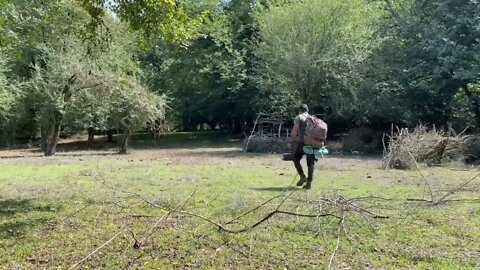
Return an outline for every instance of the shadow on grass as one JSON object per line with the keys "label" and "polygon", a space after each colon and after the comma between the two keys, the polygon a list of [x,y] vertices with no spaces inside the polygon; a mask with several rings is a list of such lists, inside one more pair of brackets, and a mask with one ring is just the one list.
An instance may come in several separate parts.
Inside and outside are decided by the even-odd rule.
{"label": "shadow on grass", "polygon": [[[96,156],[112,156],[119,155],[119,153],[115,152],[106,152],[102,153],[94,152],[76,153],[64,152],[57,152],[54,156],[61,157],[75,157]],[[39,154],[25,155],[18,155],[0,156],[1,159],[12,159],[27,158],[25,157],[32,158],[44,158],[45,156],[39,152],[37,153]]]}
{"label": "shadow on grass", "polygon": [[164,134],[157,136],[150,134],[138,134],[132,137],[131,147],[135,149],[187,149],[210,148],[225,148],[240,147],[241,145],[242,139],[223,132],[179,132],[181,133]]}
{"label": "shadow on grass", "polygon": [[5,200],[0,202],[0,239],[20,237],[27,231],[33,228],[45,225],[46,223],[50,223],[48,219],[44,217],[36,218],[31,218],[19,220],[15,217],[17,213],[18,214],[27,214],[31,212],[37,212],[50,213],[54,211],[50,205],[44,206],[35,205],[31,200]]}
{"label": "shadow on grass", "polygon": [[277,192],[283,192],[287,191],[300,190],[300,188],[291,186],[286,186],[288,187],[271,187],[253,188],[249,188],[250,190],[259,191]]}
{"label": "shadow on grass", "polygon": [[13,216],[18,213],[39,212],[51,212],[53,211],[51,206],[41,206],[33,204],[31,200],[2,200],[4,201],[0,201],[0,218],[2,217],[9,216]]}
{"label": "shadow on grass", "polygon": [[[207,131],[205,132],[180,132],[167,134],[155,135],[151,133],[144,133],[134,134],[130,140],[130,150],[188,150],[183,153],[181,151],[174,153],[180,155],[186,155],[200,157],[217,157],[234,158],[239,157],[254,158],[266,156],[278,156],[279,162],[281,159],[281,153],[274,154],[260,153],[243,153],[242,148],[243,137],[235,137],[228,133],[215,131],[216,132]],[[114,135],[114,142],[107,142],[106,136],[96,136],[94,143],[88,143],[85,136],[81,137],[77,136],[72,138],[63,140],[58,144],[56,156],[68,157],[109,156],[117,155],[121,139],[121,135]],[[382,156],[344,153],[331,151],[333,152],[326,158],[368,159],[379,160]],[[25,153],[10,153],[14,155],[0,156],[3,159],[7,159],[43,157],[42,152],[37,148],[33,149],[29,149],[25,146]],[[187,151],[190,150],[198,150],[200,149],[209,149],[204,151]]]}
{"label": "shadow on grass", "polygon": [[[234,137],[227,133],[221,132],[176,132],[178,133],[173,133],[157,135],[150,133],[140,133],[132,135],[129,141],[129,145],[133,150],[156,149],[187,149],[210,148],[218,148],[241,147],[241,139]],[[106,136],[97,136],[92,144],[87,142],[88,141],[83,140],[60,142],[57,147],[58,152],[81,151],[90,150],[105,151],[119,148],[119,143],[122,139],[122,135],[115,135],[113,138],[114,142],[106,142]]]}
{"label": "shadow on grass", "polygon": [[[176,133],[156,135],[149,133],[142,133],[131,135],[129,146],[134,150],[157,149],[187,149],[210,148],[229,148],[236,147],[240,148],[242,143],[243,138],[235,137],[228,133],[222,132],[180,132]],[[118,151],[119,147],[119,143],[122,138],[121,134],[113,136],[114,142],[107,142],[106,136],[97,136],[92,143],[87,142],[85,138],[77,136],[72,138],[61,140],[57,146],[57,153],[63,153],[85,151],[92,151],[103,152],[107,151],[112,152]],[[29,145],[25,145],[7,148],[0,147],[0,150],[20,150],[25,149],[27,153],[42,154],[38,147],[37,141],[37,147],[29,149]],[[83,155],[89,155],[87,153]]]}

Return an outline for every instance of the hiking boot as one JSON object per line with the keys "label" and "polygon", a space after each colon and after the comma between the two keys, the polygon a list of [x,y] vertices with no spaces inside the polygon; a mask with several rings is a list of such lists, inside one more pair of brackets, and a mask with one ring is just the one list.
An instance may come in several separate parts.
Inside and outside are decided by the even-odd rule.
{"label": "hiking boot", "polygon": [[307,178],[304,176],[300,176],[300,180],[297,182],[296,186],[303,186],[306,181],[307,183]]}
{"label": "hiking boot", "polygon": [[304,185],[306,186],[303,186],[303,189],[308,190],[312,189],[311,188],[311,181],[306,181],[308,182]]}

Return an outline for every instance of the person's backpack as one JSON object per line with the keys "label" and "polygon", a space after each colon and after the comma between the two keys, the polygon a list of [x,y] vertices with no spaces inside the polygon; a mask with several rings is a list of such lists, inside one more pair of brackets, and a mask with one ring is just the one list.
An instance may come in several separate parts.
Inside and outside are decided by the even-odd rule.
{"label": "person's backpack", "polygon": [[306,118],[306,126],[304,138],[304,144],[312,146],[314,148],[320,148],[324,146],[324,143],[327,137],[328,125],[322,120],[315,116],[311,115]]}

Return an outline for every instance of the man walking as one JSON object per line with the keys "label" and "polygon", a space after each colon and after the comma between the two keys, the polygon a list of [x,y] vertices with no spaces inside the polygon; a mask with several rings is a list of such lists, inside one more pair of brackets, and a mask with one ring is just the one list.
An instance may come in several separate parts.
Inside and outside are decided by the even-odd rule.
{"label": "man walking", "polygon": [[302,186],[304,185],[303,189],[310,189],[313,178],[315,159],[316,161],[315,154],[306,154],[307,156],[308,177],[305,176],[302,166],[300,162],[305,154],[303,150],[305,133],[307,126],[307,118],[310,117],[308,111],[308,107],[306,104],[302,104],[299,109],[299,114],[294,120],[294,126],[290,137],[288,146],[290,149],[294,149],[294,157],[293,161],[297,171],[300,176],[300,180],[297,182],[297,186]]}

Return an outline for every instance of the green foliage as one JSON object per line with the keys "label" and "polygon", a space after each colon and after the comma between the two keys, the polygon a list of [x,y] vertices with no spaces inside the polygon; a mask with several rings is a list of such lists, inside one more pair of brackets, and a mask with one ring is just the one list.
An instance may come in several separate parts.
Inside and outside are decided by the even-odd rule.
{"label": "green foliage", "polygon": [[295,113],[298,103],[304,102],[328,120],[332,131],[359,125],[386,128],[393,122],[403,125],[415,125],[419,121],[441,125],[452,122],[460,129],[469,125],[480,127],[480,91],[478,87],[480,74],[480,6],[476,0],[446,1],[407,0],[391,1],[352,0],[347,2],[328,0],[233,0],[229,1],[203,0],[196,1],[168,0],[128,1],[79,0],[0,0],[1,63],[0,82],[0,114],[2,133],[14,139],[33,140],[50,125],[58,124],[63,134],[90,131],[121,130],[131,132],[144,129],[160,118],[166,118],[168,126],[175,129],[194,130],[207,125],[213,129],[218,127],[239,133],[251,127],[257,112],[272,112],[283,116]]}
{"label": "green foliage", "polygon": [[119,79],[117,87],[111,94],[111,102],[109,114],[109,120],[122,128],[128,128],[128,130],[132,132],[142,130],[149,124],[153,126],[156,120],[161,120],[165,115],[165,98],[150,92],[133,78],[131,77]]}
{"label": "green foliage", "polygon": [[0,119],[1,123],[7,120],[10,116],[11,111],[17,100],[17,95],[18,95],[16,87],[9,82],[5,74],[6,71],[5,68],[6,65],[4,57],[1,53],[0,56]]}
{"label": "green foliage", "polygon": [[[402,8],[389,7],[392,15],[388,23],[392,28],[380,53],[384,57],[387,75],[384,79],[385,85],[399,92],[413,113],[411,123],[420,120],[430,123],[443,124],[450,121],[453,114],[454,105],[453,101],[458,91],[472,83],[478,83],[480,71],[480,19],[478,15],[480,11],[480,6],[477,1],[464,0],[460,1],[405,1]],[[475,93],[462,103],[478,102],[478,97]],[[470,108],[475,110],[475,106]]]}
{"label": "green foliage", "polygon": [[380,13],[376,6],[362,0],[344,2],[329,0],[316,1],[310,0],[270,8],[267,13],[259,17],[259,42],[256,53],[259,58],[258,72],[260,85],[266,92],[263,101],[273,110],[288,110],[295,107],[301,101],[311,104],[317,113],[322,112],[333,117],[351,118],[358,89],[359,83],[363,80],[362,67],[379,42],[374,35],[377,30],[376,24]]}
{"label": "green foliage", "polygon": [[174,43],[182,43],[194,36],[195,30],[201,23],[204,14],[200,14],[198,17],[192,18],[185,10],[184,5],[184,1],[168,0],[151,0],[141,1],[119,0],[103,1],[105,0],[82,0],[84,8],[88,11],[92,18],[90,25],[91,30],[95,30],[99,26],[103,25],[104,14],[106,9],[112,10],[121,19],[129,23],[133,30],[140,31],[148,38],[159,35],[166,41]]}
{"label": "green foliage", "polygon": [[47,124],[51,122],[62,118],[71,99],[71,97],[81,91],[95,86],[91,80],[89,65],[85,58],[85,52],[80,44],[74,40],[64,40],[59,47],[43,47],[43,56],[41,60],[42,65],[38,64],[34,66],[35,70],[31,83],[33,97],[39,103],[35,104],[38,109],[39,121],[42,124]]}
{"label": "green foliage", "polygon": [[186,49],[179,47],[173,47],[159,42],[155,50],[148,52],[143,58],[143,66],[150,75],[148,80],[161,92],[166,93],[173,98],[172,106],[176,112],[180,112],[183,126],[187,130],[195,129],[198,124],[209,123],[213,126],[217,123],[229,125],[232,119],[241,115],[249,108],[249,96],[243,91],[242,86],[245,75],[245,64],[241,54],[233,45],[233,37],[228,16],[224,14],[212,12],[217,8],[213,6],[209,17],[199,29],[199,35]]}
{"label": "green foliage", "polygon": [[[33,131],[31,136],[35,137],[36,130],[41,129],[42,145],[46,154],[54,154],[59,135],[61,131],[77,132],[89,128],[102,130],[120,127],[125,117],[129,118],[129,128],[136,130],[153,118],[152,113],[157,113],[159,118],[164,116],[160,109],[162,98],[153,96],[145,89],[138,86],[140,83],[135,79],[135,74],[141,72],[134,58],[137,41],[136,36],[128,31],[119,23],[114,20],[106,18],[102,21],[110,26],[108,36],[110,42],[108,48],[88,40],[90,15],[74,1],[46,1],[38,5],[37,1],[18,0],[3,11],[3,15],[11,22],[6,29],[11,41],[5,51],[12,56],[13,75],[28,82],[24,92],[24,98],[21,105],[25,109],[19,110],[21,117],[31,117],[29,130]],[[126,112],[111,108],[118,105],[132,114],[119,119],[119,115]],[[6,96],[2,95],[2,109],[8,105]],[[155,110],[150,110],[146,101],[155,103]],[[98,36],[106,34],[98,29]],[[45,150],[46,146],[52,150]]]}
{"label": "green foliage", "polygon": [[[0,52],[0,145],[6,145],[15,144],[16,136],[20,135],[16,132],[19,127],[22,127],[23,121],[21,121],[26,112],[23,106],[26,100],[25,93],[25,85],[14,80],[8,76],[10,72],[6,55]],[[24,134],[29,132],[27,130]]]}

